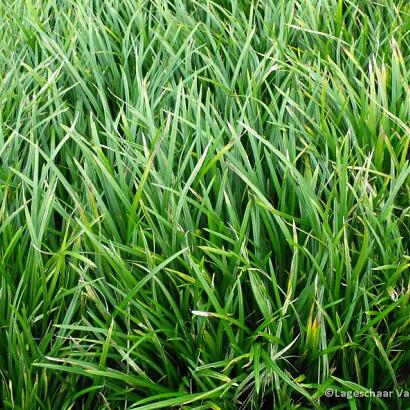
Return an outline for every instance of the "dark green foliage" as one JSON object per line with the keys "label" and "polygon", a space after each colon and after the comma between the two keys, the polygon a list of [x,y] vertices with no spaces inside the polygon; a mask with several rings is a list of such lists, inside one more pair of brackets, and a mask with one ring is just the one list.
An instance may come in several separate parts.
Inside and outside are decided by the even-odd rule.
{"label": "dark green foliage", "polygon": [[409,388],[409,316],[410,102],[409,3],[404,1],[280,0],[241,1],[125,0],[2,0],[0,9],[0,402],[3,409],[145,409],[176,408],[192,409],[331,408],[343,409],[408,408],[410,403],[395,393],[389,398],[325,398],[325,390],[366,392]]}

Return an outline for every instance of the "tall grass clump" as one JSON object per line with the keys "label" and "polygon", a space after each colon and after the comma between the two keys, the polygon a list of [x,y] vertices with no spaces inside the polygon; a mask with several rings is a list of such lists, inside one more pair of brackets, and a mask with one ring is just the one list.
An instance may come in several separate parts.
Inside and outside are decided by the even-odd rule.
{"label": "tall grass clump", "polygon": [[1,0],[0,5],[0,408],[5,409],[329,409],[408,409],[410,358],[409,316],[410,218],[410,2],[395,0]]}

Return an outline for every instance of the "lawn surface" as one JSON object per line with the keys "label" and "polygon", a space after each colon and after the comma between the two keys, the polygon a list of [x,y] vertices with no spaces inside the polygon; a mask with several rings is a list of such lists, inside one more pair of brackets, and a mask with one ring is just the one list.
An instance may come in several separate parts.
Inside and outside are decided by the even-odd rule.
{"label": "lawn surface", "polygon": [[[410,6],[408,1],[373,0],[2,0],[0,4],[0,409],[8,409],[296,409],[409,409],[410,403],[404,390],[410,388],[409,286],[410,210]],[[374,396],[376,391],[392,391],[391,397],[334,397],[352,394]]]}

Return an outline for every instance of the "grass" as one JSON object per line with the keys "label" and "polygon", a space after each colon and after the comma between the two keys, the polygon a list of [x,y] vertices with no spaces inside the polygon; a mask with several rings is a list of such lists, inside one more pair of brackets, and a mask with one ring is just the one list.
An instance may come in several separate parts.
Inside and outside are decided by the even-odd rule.
{"label": "grass", "polygon": [[[0,6],[0,407],[6,409],[310,409],[408,409],[410,402],[401,391],[410,389],[409,297],[410,193],[410,7],[408,1],[373,0],[220,0],[2,0]],[[339,396],[353,391],[371,397],[326,397],[326,389],[337,391]],[[370,396],[371,391],[394,391],[391,398]]]}

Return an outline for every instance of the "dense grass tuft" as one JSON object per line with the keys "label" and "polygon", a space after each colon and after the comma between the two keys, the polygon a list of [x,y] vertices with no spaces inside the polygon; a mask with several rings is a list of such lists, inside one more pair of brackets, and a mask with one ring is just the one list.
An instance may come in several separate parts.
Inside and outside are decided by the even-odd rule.
{"label": "dense grass tuft", "polygon": [[326,398],[326,388],[342,393],[410,389],[409,287],[410,209],[410,6],[408,1],[338,0],[1,0],[0,11],[0,407],[6,409],[256,409],[336,408],[341,409],[409,409],[410,401],[394,391],[391,398]]}

